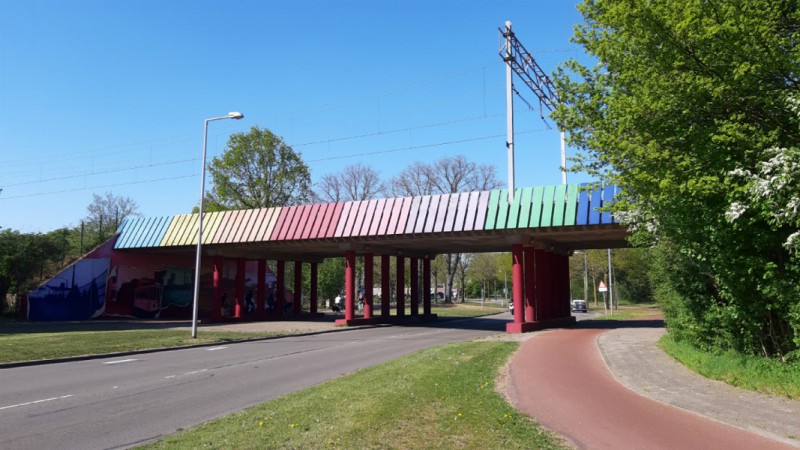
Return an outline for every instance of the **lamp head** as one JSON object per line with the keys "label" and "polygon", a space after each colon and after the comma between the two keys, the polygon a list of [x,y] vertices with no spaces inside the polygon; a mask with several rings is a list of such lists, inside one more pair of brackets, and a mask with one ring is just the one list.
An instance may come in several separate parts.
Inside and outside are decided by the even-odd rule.
{"label": "lamp head", "polygon": [[229,112],[228,114],[228,118],[238,120],[243,118],[245,116],[240,112]]}

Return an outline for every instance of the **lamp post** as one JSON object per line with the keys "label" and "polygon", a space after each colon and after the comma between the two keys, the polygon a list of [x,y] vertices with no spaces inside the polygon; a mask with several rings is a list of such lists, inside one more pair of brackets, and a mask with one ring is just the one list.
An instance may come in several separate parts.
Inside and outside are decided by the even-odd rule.
{"label": "lamp post", "polygon": [[201,265],[201,252],[203,225],[203,212],[205,188],[205,177],[207,144],[207,134],[209,122],[218,120],[229,119],[233,119],[238,120],[244,117],[242,113],[238,112],[231,112],[225,116],[206,119],[204,123],[204,133],[202,159],[200,199],[198,221],[198,229],[196,253],[195,275],[194,280],[193,307],[191,334],[192,339],[197,338],[197,327],[199,303],[200,273]]}

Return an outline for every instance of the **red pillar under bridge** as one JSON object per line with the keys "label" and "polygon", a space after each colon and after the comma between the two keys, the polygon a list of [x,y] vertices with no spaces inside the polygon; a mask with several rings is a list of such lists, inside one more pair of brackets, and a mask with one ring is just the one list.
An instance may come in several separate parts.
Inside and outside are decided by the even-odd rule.
{"label": "red pillar under bridge", "polygon": [[506,332],[511,333],[529,332],[548,328],[568,326],[575,323],[575,319],[571,314],[569,304],[570,300],[569,279],[569,260],[567,255],[529,247],[525,248],[521,245],[513,245],[512,250],[512,280],[514,311],[514,320],[506,325]]}

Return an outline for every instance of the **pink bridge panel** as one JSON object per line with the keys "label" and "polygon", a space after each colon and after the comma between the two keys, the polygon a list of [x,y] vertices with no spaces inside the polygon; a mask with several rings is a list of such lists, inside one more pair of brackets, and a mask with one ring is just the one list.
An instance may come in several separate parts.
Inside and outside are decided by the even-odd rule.
{"label": "pink bridge panel", "polygon": [[313,205],[304,205],[299,212],[298,217],[296,221],[294,230],[292,231],[290,239],[295,240],[300,239],[306,226],[312,206]]}
{"label": "pink bridge panel", "polygon": [[448,203],[447,214],[442,231],[445,232],[452,232],[454,227],[455,219],[457,216],[458,208],[458,204],[460,196],[459,194],[450,194]]}
{"label": "pink bridge panel", "polygon": [[346,236],[350,237],[357,236],[364,221],[368,204],[367,201],[358,201],[358,207],[354,216],[354,220],[350,221],[349,225],[351,224],[353,225],[346,230]]}
{"label": "pink bridge panel", "polygon": [[386,202],[386,199],[378,199],[376,204],[375,211],[371,224],[367,234],[370,236],[374,236],[378,234],[379,227],[382,221],[382,217]]}
{"label": "pink bridge panel", "polygon": [[416,222],[410,230],[407,227],[407,234],[416,233],[422,233],[424,230],[425,222],[428,215],[428,211],[431,199],[431,196],[426,195],[426,196],[419,197],[420,202],[418,212],[414,218]]}
{"label": "pink bridge panel", "polygon": [[[419,221],[419,217],[421,213],[421,209],[423,206],[424,201],[423,197],[413,197],[411,203],[409,211],[409,216],[405,228],[403,232],[406,234],[411,234],[414,232],[416,225]],[[422,213],[422,217],[424,218],[424,213]]]}
{"label": "pink bridge panel", "polygon": [[[445,226],[445,220],[447,216],[450,212],[448,207],[450,203],[451,198],[451,194],[445,194],[441,196],[441,197],[434,226],[434,232],[442,232]],[[455,206],[452,207],[455,209]]]}
{"label": "pink bridge panel", "polygon": [[430,204],[428,208],[428,213],[427,218],[425,221],[424,232],[429,233],[433,231],[435,221],[441,195],[431,196]]}
{"label": "pink bridge panel", "polygon": [[277,240],[284,223],[286,220],[289,213],[290,207],[282,207],[276,223],[268,240],[273,241]]}
{"label": "pink bridge panel", "polygon": [[283,222],[280,227],[277,231],[277,239],[273,240],[285,240],[290,228],[296,212],[298,206],[292,206],[287,208],[287,212]]}
{"label": "pink bridge panel", "polygon": [[408,197],[403,199],[402,205],[398,219],[397,228],[395,231],[395,234],[402,234],[408,219],[411,201],[411,198]]}
{"label": "pink bridge panel", "polygon": [[326,237],[327,230],[330,224],[334,209],[336,205],[333,203],[329,203],[322,205],[319,214],[321,219],[316,223],[311,235],[312,238],[318,239]]}
{"label": "pink bridge panel", "polygon": [[325,205],[318,204],[314,204],[309,212],[309,216],[303,231],[301,238],[304,239],[309,239],[313,230],[314,230],[317,225],[317,222],[321,219],[318,217],[320,208]]}
{"label": "pink bridge panel", "polygon": [[[326,232],[325,235],[326,238],[330,238],[334,237],[337,226],[341,218],[342,213],[344,209],[344,203],[335,203],[333,206],[333,214],[332,212],[330,223]],[[331,209],[331,207],[328,208]]]}
{"label": "pink bridge panel", "polygon": [[345,229],[348,223],[348,219],[351,214],[355,202],[345,202],[340,215],[336,225],[335,231],[333,237],[342,237]]}
{"label": "pink bridge panel", "polygon": [[363,223],[357,235],[360,236],[365,236],[369,234],[370,226],[373,221],[376,221],[375,217],[376,211],[377,200],[373,199],[368,202],[366,213]]}

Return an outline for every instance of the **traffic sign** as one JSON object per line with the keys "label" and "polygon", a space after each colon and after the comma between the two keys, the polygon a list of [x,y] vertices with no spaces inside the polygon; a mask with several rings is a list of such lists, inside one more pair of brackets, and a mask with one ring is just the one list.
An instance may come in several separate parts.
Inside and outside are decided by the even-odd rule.
{"label": "traffic sign", "polygon": [[608,290],[607,286],[606,285],[603,281],[600,281],[598,287],[598,291],[601,292],[607,292]]}

